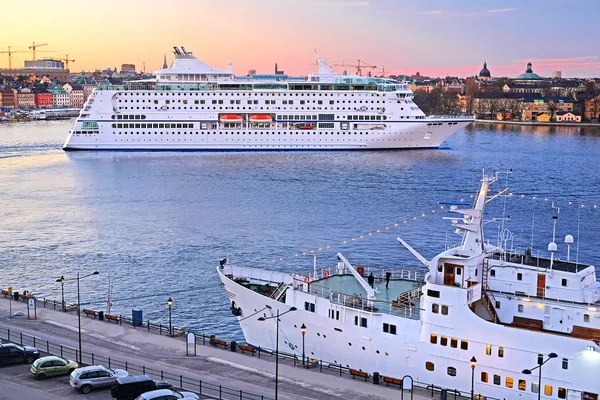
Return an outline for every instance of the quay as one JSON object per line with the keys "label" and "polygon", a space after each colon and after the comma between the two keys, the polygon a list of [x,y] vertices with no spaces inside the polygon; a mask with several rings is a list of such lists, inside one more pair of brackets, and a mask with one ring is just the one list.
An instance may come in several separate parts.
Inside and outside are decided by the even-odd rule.
{"label": "quay", "polygon": [[[202,345],[202,340],[197,344],[194,357],[194,349],[190,350],[190,356],[186,356],[185,336],[170,336],[153,333],[142,327],[135,328],[130,324],[119,324],[109,320],[102,321],[87,317],[82,311],[81,320],[82,351],[84,363],[88,363],[87,353],[94,353],[98,359],[126,360],[130,365],[143,366],[149,370],[168,372],[172,376],[189,378],[203,382],[207,386],[221,386],[237,390],[237,397],[223,395],[223,398],[242,398],[241,391],[249,395],[243,399],[274,399],[275,357],[264,352],[260,357],[243,347],[234,352],[227,346]],[[440,398],[440,392],[415,388],[411,398],[410,390],[402,392],[397,384],[386,385],[382,378],[377,386],[369,376],[366,380],[362,375],[353,376],[347,371],[339,375],[335,370],[314,368],[309,369],[301,368],[301,363],[279,357],[279,382],[278,397],[284,400],[350,398],[356,400],[401,398],[419,400]],[[15,301],[9,303],[9,299],[0,298],[0,338],[5,340],[9,329],[12,341],[18,342],[23,337],[35,336],[40,343],[37,347],[43,352],[48,342],[70,348],[74,352],[78,345],[78,322],[76,312],[62,312],[51,307],[43,308],[43,302],[38,300],[35,313],[30,309],[30,319],[27,318],[27,302]],[[15,312],[22,311],[24,316],[10,316],[9,307]],[[463,393],[455,398],[468,398],[470,394]],[[454,395],[449,393],[447,399],[455,399]],[[142,373],[130,371],[134,375]],[[170,382],[178,386],[180,382]],[[219,397],[210,392],[211,397]]]}

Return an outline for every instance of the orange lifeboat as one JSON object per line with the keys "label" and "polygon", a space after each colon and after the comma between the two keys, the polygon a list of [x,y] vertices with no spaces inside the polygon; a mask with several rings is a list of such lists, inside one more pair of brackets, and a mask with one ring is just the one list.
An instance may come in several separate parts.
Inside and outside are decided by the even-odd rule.
{"label": "orange lifeboat", "polygon": [[237,114],[224,114],[220,116],[220,122],[236,123],[240,123],[243,121],[243,117],[241,115]]}
{"label": "orange lifeboat", "polygon": [[256,122],[260,123],[271,122],[272,120],[272,116],[267,114],[253,114],[249,116],[250,123],[251,122]]}

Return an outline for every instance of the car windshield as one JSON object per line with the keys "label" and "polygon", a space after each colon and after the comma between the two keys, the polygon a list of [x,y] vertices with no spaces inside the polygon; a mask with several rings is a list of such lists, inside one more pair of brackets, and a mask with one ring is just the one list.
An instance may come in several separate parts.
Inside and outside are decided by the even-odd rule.
{"label": "car windshield", "polygon": [[116,370],[108,368],[109,369],[105,369],[112,375],[116,375]]}
{"label": "car windshield", "polygon": [[25,348],[21,346],[15,344],[14,346],[20,350],[23,351],[25,350]]}
{"label": "car windshield", "polygon": [[180,393],[176,392],[173,392],[173,396],[174,394],[177,398],[181,398],[185,397]]}
{"label": "car windshield", "polygon": [[41,359],[38,359],[34,361],[32,365],[37,368],[41,362]]}

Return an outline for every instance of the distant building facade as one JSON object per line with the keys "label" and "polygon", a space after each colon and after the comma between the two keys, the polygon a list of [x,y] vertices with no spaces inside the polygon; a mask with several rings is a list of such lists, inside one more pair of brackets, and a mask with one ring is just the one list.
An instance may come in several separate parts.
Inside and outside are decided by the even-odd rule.
{"label": "distant building facade", "polygon": [[35,108],[35,96],[31,89],[23,88],[18,91],[16,105],[17,108]]}
{"label": "distant building facade", "polygon": [[574,101],[572,98],[564,97],[542,97],[537,99],[525,99],[523,102],[522,121],[531,121],[550,122],[548,121],[540,121],[539,116],[544,114],[548,115],[550,119],[554,118],[556,112],[573,112]]}
{"label": "distant building facade", "polygon": [[48,59],[42,59],[34,61],[28,59],[24,63],[24,69],[51,69],[64,70],[64,62],[60,60]]}
{"label": "distant building facade", "polygon": [[565,111],[561,111],[556,113],[556,122],[581,122],[581,116],[573,113]]}
{"label": "distant building facade", "polygon": [[122,64],[121,70],[121,74],[126,74],[130,75],[132,74],[136,74],[136,69],[134,64]]}
{"label": "distant building facade", "polygon": [[585,117],[587,121],[596,120],[600,120],[600,94],[599,94],[585,101],[584,112]]}
{"label": "distant building facade", "polygon": [[35,92],[34,95],[35,107],[40,108],[51,108],[53,105],[52,93],[45,91]]}
{"label": "distant building facade", "polygon": [[554,71],[553,74],[553,79],[561,79],[562,77],[562,72],[560,71]]}
{"label": "distant building facade", "polygon": [[17,95],[16,89],[15,91],[10,85],[6,85],[2,91],[2,106],[5,108],[17,108],[18,104]]}
{"label": "distant building facade", "polygon": [[52,94],[53,102],[53,107],[70,107],[70,96],[68,92],[61,87],[58,86],[54,88],[48,90]]}

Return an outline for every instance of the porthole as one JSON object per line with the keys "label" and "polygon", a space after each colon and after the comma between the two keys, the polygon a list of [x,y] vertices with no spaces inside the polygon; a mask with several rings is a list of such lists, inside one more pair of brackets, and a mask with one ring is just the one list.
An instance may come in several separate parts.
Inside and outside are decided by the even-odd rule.
{"label": "porthole", "polygon": [[352,343],[349,342],[348,345],[351,346],[352,346]]}

